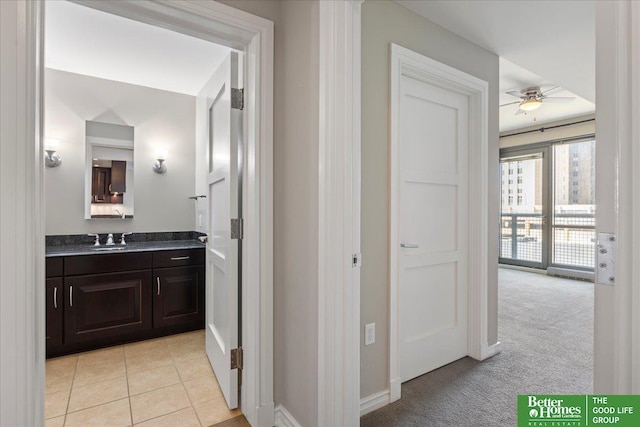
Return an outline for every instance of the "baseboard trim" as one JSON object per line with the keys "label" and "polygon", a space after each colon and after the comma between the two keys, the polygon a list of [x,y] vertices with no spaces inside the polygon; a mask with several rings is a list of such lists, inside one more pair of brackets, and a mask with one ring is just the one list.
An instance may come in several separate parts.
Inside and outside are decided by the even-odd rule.
{"label": "baseboard trim", "polygon": [[498,341],[494,344],[483,349],[482,354],[481,360],[485,360],[501,352],[502,350],[502,343]]}
{"label": "baseboard trim", "polygon": [[389,386],[390,394],[390,403],[392,403],[400,399],[401,397],[401,379],[402,378],[398,377],[390,381],[390,388]]}
{"label": "baseboard trim", "polygon": [[275,426],[278,427],[302,427],[293,416],[289,412],[284,406],[280,404],[275,409]]}
{"label": "baseboard trim", "polygon": [[360,400],[360,415],[361,417],[367,414],[383,407],[390,403],[390,393],[389,389],[376,393],[375,393]]}
{"label": "baseboard trim", "polygon": [[258,407],[256,413],[257,423],[257,427],[270,427],[275,425],[275,411],[273,403],[269,403],[269,404]]}

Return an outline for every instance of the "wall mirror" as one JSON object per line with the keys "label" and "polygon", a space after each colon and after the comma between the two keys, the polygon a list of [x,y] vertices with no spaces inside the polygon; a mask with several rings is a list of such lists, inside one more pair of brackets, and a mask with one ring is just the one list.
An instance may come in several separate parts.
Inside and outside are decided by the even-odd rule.
{"label": "wall mirror", "polygon": [[134,128],[130,126],[90,121],[86,121],[85,147],[86,151],[85,176],[85,219],[108,218],[124,219],[133,218],[134,212]]}

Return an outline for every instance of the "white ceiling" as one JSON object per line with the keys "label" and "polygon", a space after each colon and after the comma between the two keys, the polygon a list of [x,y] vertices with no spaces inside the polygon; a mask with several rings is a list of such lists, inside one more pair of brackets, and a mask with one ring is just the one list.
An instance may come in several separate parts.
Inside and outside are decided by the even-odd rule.
{"label": "white ceiling", "polygon": [[543,0],[515,1],[490,1],[396,0],[396,2],[507,60],[500,62],[500,104],[510,97],[502,92],[533,86],[553,87],[560,86],[569,93],[558,90],[553,92],[552,96],[577,96],[583,98],[568,104],[547,104],[542,106],[533,114],[514,116],[516,107],[504,107],[500,109],[500,131],[532,125],[534,116],[537,124],[595,112],[595,1],[549,1]]}
{"label": "white ceiling", "polygon": [[230,49],[207,41],[64,1],[47,1],[45,13],[45,67],[143,86],[196,96]]}
{"label": "white ceiling", "polygon": [[593,113],[596,105],[567,90],[500,57],[500,88],[499,105],[520,101],[520,99],[507,94],[507,90],[519,92],[523,89],[535,86],[540,87],[542,91],[557,87],[546,94],[550,97],[576,97],[574,101],[566,104],[545,102],[537,109],[526,114],[515,115],[519,108],[518,104],[503,106],[499,108],[500,131],[505,131],[561,120]]}

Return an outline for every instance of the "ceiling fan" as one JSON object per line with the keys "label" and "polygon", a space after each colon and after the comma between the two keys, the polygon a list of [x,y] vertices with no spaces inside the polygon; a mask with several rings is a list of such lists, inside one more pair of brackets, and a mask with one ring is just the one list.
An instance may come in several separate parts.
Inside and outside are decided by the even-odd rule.
{"label": "ceiling fan", "polygon": [[556,86],[541,92],[540,87],[531,87],[523,89],[519,92],[515,91],[509,91],[505,94],[520,98],[521,100],[500,105],[500,107],[516,104],[519,104],[519,108],[515,114],[517,115],[526,113],[535,110],[541,106],[543,102],[546,103],[568,103],[573,101],[576,97],[550,97],[546,94],[560,87]]}

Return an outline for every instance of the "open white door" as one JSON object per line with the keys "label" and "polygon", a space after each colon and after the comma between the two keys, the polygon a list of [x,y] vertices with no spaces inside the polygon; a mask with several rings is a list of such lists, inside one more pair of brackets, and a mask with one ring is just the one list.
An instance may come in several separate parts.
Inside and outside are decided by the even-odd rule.
{"label": "open white door", "polygon": [[208,212],[207,229],[209,236],[206,253],[206,351],[228,406],[232,409],[238,407],[238,368],[232,369],[232,354],[238,347],[239,315],[239,240],[232,235],[231,222],[239,217],[240,190],[239,181],[239,149],[241,134],[241,111],[232,107],[232,89],[238,88],[238,54],[232,51],[215,72],[199,96],[206,97],[208,139],[207,162],[208,166],[206,175]]}

